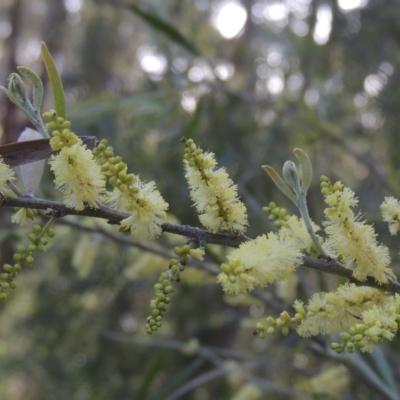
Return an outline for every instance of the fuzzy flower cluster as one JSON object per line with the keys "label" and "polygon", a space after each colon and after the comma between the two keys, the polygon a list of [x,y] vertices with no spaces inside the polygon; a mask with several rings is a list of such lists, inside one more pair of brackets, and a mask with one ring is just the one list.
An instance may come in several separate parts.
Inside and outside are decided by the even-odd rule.
{"label": "fuzzy flower cluster", "polygon": [[5,195],[10,194],[11,191],[7,185],[7,181],[14,181],[16,178],[14,172],[8,165],[4,163],[3,159],[0,156],[0,195]]}
{"label": "fuzzy flower cluster", "polygon": [[337,182],[332,186],[327,182],[323,182],[321,185],[325,194],[325,201],[329,207],[325,209],[326,220],[324,223],[325,227],[325,231],[328,237],[327,241],[342,259],[346,268],[352,269],[354,278],[360,281],[365,281],[368,275],[373,276],[378,283],[386,283],[389,277],[394,277],[392,270],[388,266],[391,260],[389,254],[389,250],[386,246],[378,244],[376,238],[376,233],[373,227],[360,220],[351,209],[358,203],[353,191]]}
{"label": "fuzzy flower cluster", "polygon": [[244,232],[248,224],[246,208],[243,203],[239,200],[237,192],[237,187],[229,177],[224,168],[217,168],[217,163],[213,153],[204,153],[202,149],[197,147],[193,140],[191,139],[185,141],[185,150],[184,161],[186,173],[185,176],[188,182],[191,197],[198,212],[201,223],[208,229],[214,232],[225,231]]}
{"label": "fuzzy flower cluster", "polygon": [[48,119],[52,118],[52,121],[46,125],[47,129],[52,131],[52,138],[50,142],[53,150],[60,150],[60,152],[50,158],[50,166],[55,176],[54,182],[57,188],[63,192],[64,198],[64,203],[70,208],[78,210],[82,210],[87,206],[94,208],[98,208],[98,203],[105,192],[105,178],[95,160],[91,151],[86,148],[75,134],[69,130],[70,122],[58,117],[53,109],[43,114],[43,118]]}
{"label": "fuzzy flower cluster", "polygon": [[380,207],[382,215],[384,221],[389,223],[389,230],[392,235],[396,235],[400,229],[400,204],[399,200],[398,200],[393,197],[386,197],[384,201]]}
{"label": "fuzzy flower cluster", "polygon": [[359,322],[362,317],[364,312],[370,310],[375,306],[382,307],[388,303],[389,295],[377,289],[350,284],[346,284],[339,287],[336,292],[323,293],[323,292],[314,294],[310,299],[307,305],[297,300],[294,305],[296,312],[295,318],[301,322],[297,330],[300,335],[306,337],[322,334],[326,335],[333,332],[343,330],[347,330]]}
{"label": "fuzzy flower cluster", "polygon": [[[304,391],[309,393],[317,398],[320,396],[324,398],[340,398],[341,393],[347,388],[350,383],[349,374],[348,370],[342,365],[332,367],[311,378],[296,385],[296,389],[300,391]],[[299,396],[300,399],[305,397]]]}
{"label": "fuzzy flower cluster", "polygon": [[225,292],[234,295],[247,292],[257,287],[263,287],[278,280],[282,280],[290,276],[301,261],[301,254],[297,242],[290,237],[270,232],[267,236],[263,235],[258,237],[254,240],[245,243],[231,253],[228,257],[228,263],[221,265],[221,272],[218,276],[218,280],[222,285]]}
{"label": "fuzzy flower cluster", "polygon": [[98,162],[101,166],[101,171],[106,175],[110,176],[109,182],[114,189],[108,196],[108,203],[113,207],[119,211],[128,213],[131,215],[120,222],[121,230],[130,231],[137,237],[153,239],[161,234],[161,226],[165,219],[168,206],[157,189],[154,182],[145,183],[140,180],[139,177],[133,174],[128,174],[126,165],[119,156],[114,157],[114,152],[112,147],[107,145],[107,141],[103,139],[93,152]]}

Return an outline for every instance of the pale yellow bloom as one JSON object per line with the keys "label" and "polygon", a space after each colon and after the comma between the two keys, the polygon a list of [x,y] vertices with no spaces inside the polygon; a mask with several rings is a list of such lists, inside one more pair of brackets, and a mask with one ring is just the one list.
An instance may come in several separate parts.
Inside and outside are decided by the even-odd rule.
{"label": "pale yellow bloom", "polygon": [[2,158],[0,156],[0,194],[5,195],[9,194],[12,192],[11,191],[7,185],[7,181],[13,181],[16,179],[14,171],[6,164],[4,163]]}
{"label": "pale yellow bloom", "polygon": [[384,339],[390,340],[393,339],[398,330],[398,320],[400,313],[400,297],[398,294],[388,297],[384,305],[375,305],[369,310],[362,313],[362,321],[365,329],[363,333],[363,345],[360,350],[369,352],[373,351],[374,345]]}
{"label": "pale yellow bloom", "polygon": [[248,224],[247,217],[247,212],[243,203],[239,200],[237,192],[237,187],[229,177],[228,174],[224,168],[217,168],[217,164],[213,153],[204,153],[192,141],[188,148],[187,157],[184,161],[186,173],[185,176],[189,184],[190,194],[198,213],[200,214],[199,218],[202,224],[208,229],[214,232],[221,230],[241,232],[244,232]]}
{"label": "pale yellow bloom", "polygon": [[218,280],[222,285],[225,292],[229,294],[233,294],[244,293],[258,287],[263,287],[276,281],[285,279],[290,275],[301,262],[301,253],[295,242],[288,237],[283,238],[276,234],[271,232],[267,236],[263,235],[258,237],[254,240],[245,243],[231,253],[228,257],[229,263],[221,266],[222,273],[218,275]]}
{"label": "pale yellow bloom", "polygon": [[382,216],[384,221],[389,223],[389,230],[392,235],[396,235],[400,229],[400,204],[399,200],[398,200],[393,197],[386,197],[380,208],[382,212]]}
{"label": "pale yellow bloom", "polygon": [[[311,393],[316,396],[323,396],[338,397],[348,386],[350,382],[348,370],[342,365],[332,367],[311,378],[296,385],[296,389],[301,391],[305,391]],[[298,398],[302,398],[300,395]]]}
{"label": "pale yellow bloom", "polygon": [[132,185],[138,187],[138,192],[134,194],[128,190],[123,192],[116,188],[109,195],[109,202],[112,206],[120,211],[131,214],[129,217],[121,221],[120,225],[125,230],[130,230],[136,236],[142,238],[148,238],[153,239],[161,234],[161,226],[165,219],[168,206],[157,189],[154,182],[144,183],[137,176]]}
{"label": "pale yellow bloom", "polygon": [[[319,334],[328,334],[335,331],[347,330],[360,321],[363,312],[370,309],[375,306],[382,306],[387,303],[390,296],[384,292],[374,288],[359,286],[352,284],[347,284],[339,287],[336,292],[324,293],[317,293],[312,296],[305,308],[306,314],[306,318],[302,320],[297,330],[299,335],[307,337]],[[296,302],[296,310],[302,303]]]}
{"label": "pale yellow bloom", "polygon": [[70,147],[64,146],[58,154],[50,158],[50,166],[55,175],[54,184],[64,193],[64,203],[70,208],[81,210],[87,205],[93,208],[98,208],[97,204],[105,190],[105,179],[101,171],[99,166],[94,159],[92,152],[79,143]]}
{"label": "pale yellow bloom", "polygon": [[389,255],[389,251],[387,247],[377,243],[376,234],[372,226],[365,224],[365,222],[358,220],[351,208],[358,203],[353,192],[348,188],[344,188],[343,190],[332,193],[326,196],[325,201],[330,207],[325,210],[326,219],[325,223],[325,231],[328,236],[327,245],[333,247],[342,259],[345,267],[353,270],[353,275],[357,280],[364,281],[368,275],[372,276],[380,283],[386,283],[389,277],[394,277],[393,272],[388,266],[391,260]]}
{"label": "pale yellow bloom", "polygon": [[20,208],[18,211],[13,214],[12,213],[11,222],[12,222],[21,226],[24,226],[28,224],[27,217],[27,209],[23,208]]}

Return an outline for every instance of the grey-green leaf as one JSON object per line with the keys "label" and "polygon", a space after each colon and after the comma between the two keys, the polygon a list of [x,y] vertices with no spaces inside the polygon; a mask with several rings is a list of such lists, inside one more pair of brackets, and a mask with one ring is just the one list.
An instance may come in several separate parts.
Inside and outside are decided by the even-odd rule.
{"label": "grey-green leaf", "polygon": [[278,173],[277,173],[273,167],[266,165],[262,167],[268,174],[273,181],[280,190],[298,207],[298,203],[295,195],[294,194],[282,179]]}
{"label": "grey-green leaf", "polygon": [[308,156],[304,151],[299,148],[294,148],[293,152],[299,161],[301,172],[301,183],[303,191],[306,193],[311,183],[313,175],[313,170],[311,162]]}
{"label": "grey-green leaf", "polygon": [[26,77],[31,83],[33,88],[33,101],[32,103],[34,108],[40,113],[40,109],[43,97],[44,90],[43,88],[43,84],[39,76],[33,71],[29,68],[24,66],[20,66],[16,68],[20,73]]}

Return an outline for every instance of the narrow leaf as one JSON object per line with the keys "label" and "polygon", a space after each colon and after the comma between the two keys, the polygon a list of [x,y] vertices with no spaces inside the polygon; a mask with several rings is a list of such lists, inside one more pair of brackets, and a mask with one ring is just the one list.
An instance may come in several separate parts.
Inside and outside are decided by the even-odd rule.
{"label": "narrow leaf", "polygon": [[138,16],[154,29],[161,32],[167,36],[171,40],[194,55],[199,56],[201,55],[196,46],[183,36],[177,29],[167,22],[162,20],[156,16],[140,9],[140,8],[135,5],[131,4],[130,5],[126,5],[126,7]]}
{"label": "narrow leaf", "polygon": [[261,167],[265,170],[276,185],[297,207],[298,203],[296,198],[294,194],[293,193],[275,170],[274,168],[266,165],[266,166]]}
{"label": "narrow leaf", "polygon": [[52,90],[54,102],[54,106],[58,116],[66,119],[66,109],[64,92],[61,80],[57,70],[56,66],[52,57],[45,43],[43,41],[41,47],[41,52],[42,56],[49,78]]}
{"label": "narrow leaf", "polygon": [[302,188],[305,193],[306,193],[311,183],[313,175],[313,170],[311,162],[308,156],[304,151],[299,148],[294,148],[293,152],[298,159],[300,164],[301,174],[302,178],[301,179]]}
{"label": "narrow leaf", "polygon": [[29,68],[24,66],[20,66],[16,68],[20,73],[26,77],[31,83],[33,88],[33,106],[39,113],[43,97],[44,90],[43,88],[43,84],[39,76],[33,71]]}

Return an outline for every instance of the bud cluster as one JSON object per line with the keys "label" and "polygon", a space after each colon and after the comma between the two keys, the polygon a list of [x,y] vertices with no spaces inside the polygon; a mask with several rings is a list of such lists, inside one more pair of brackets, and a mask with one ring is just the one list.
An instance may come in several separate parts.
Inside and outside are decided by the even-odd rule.
{"label": "bud cluster", "polygon": [[46,129],[52,133],[52,137],[50,141],[51,146],[54,151],[60,150],[64,147],[71,147],[79,142],[79,139],[76,134],[70,131],[71,122],[61,117],[58,117],[55,110],[52,109],[42,114],[43,119],[49,119],[53,120],[45,125]]}
{"label": "bud cluster", "polygon": [[332,350],[333,350],[340,354],[346,349],[350,353],[354,353],[356,346],[363,351],[372,348],[372,345],[377,343],[383,339],[393,337],[397,330],[397,323],[394,323],[393,326],[383,327],[385,326],[379,326],[379,328],[368,326],[366,324],[360,323],[350,328],[349,332],[343,332],[339,335],[343,342],[343,343],[332,342],[330,346]]}
{"label": "bud cluster", "polygon": [[25,220],[28,218],[32,220],[37,213],[37,209],[23,208],[18,207],[14,208],[14,213],[12,217],[11,221],[20,225],[26,225],[27,221]]}
{"label": "bud cluster", "polygon": [[3,268],[4,272],[0,274],[0,302],[5,302],[7,297],[5,290],[10,288],[15,289],[17,285],[15,284],[14,280],[22,266],[29,268],[33,267],[34,259],[31,254],[35,251],[43,253],[45,251],[45,247],[48,243],[48,239],[44,236],[51,238],[55,236],[55,232],[48,227],[42,228],[38,225],[34,225],[32,233],[28,235],[28,238],[31,243],[27,248],[22,245],[18,245],[15,254],[13,255],[14,265],[4,264]]}
{"label": "bud cluster", "polygon": [[127,193],[130,195],[135,196],[139,193],[140,188],[133,184],[137,178],[133,173],[129,174],[127,172],[127,165],[120,156],[114,156],[114,151],[111,146],[107,146],[108,142],[106,139],[102,139],[98,145],[93,149],[93,153],[97,161],[101,167],[101,171],[106,175],[110,176],[109,181],[110,185],[118,189],[122,192]]}
{"label": "bud cluster", "polygon": [[169,271],[161,273],[159,280],[154,286],[156,297],[150,301],[151,315],[147,319],[147,323],[145,327],[147,333],[151,334],[162,326],[163,315],[166,311],[171,299],[168,294],[173,292],[174,288],[171,284],[171,281],[180,282],[180,273],[184,271],[188,261],[191,258],[202,260],[204,252],[205,251],[201,248],[192,249],[190,245],[187,244],[181,247],[175,247],[174,252],[177,257],[171,259],[169,265]]}
{"label": "bud cluster", "polygon": [[329,178],[323,175],[320,177],[321,185],[321,193],[326,196],[333,193],[340,191],[343,188],[343,184],[339,181],[336,182],[332,185]]}
{"label": "bud cluster", "polygon": [[290,217],[288,216],[285,208],[278,208],[274,202],[270,202],[268,206],[262,208],[263,212],[268,213],[270,213],[269,220],[271,221],[275,221],[274,223],[277,228],[281,228],[281,227],[285,226],[286,222]]}
{"label": "bud cluster", "polygon": [[267,322],[267,326],[261,323],[257,323],[256,329],[253,333],[261,339],[265,338],[266,334],[272,335],[276,333],[276,331],[280,328],[283,335],[286,336],[288,335],[290,326],[299,321],[296,317],[291,317],[287,311],[283,311],[278,318],[274,318],[269,315],[266,320]]}

